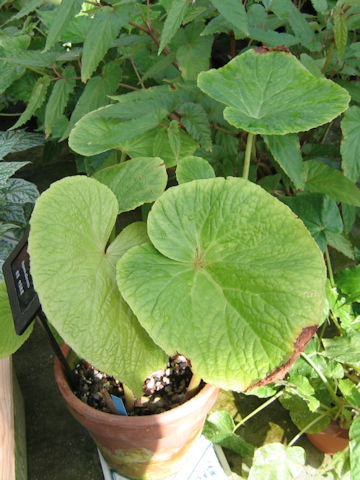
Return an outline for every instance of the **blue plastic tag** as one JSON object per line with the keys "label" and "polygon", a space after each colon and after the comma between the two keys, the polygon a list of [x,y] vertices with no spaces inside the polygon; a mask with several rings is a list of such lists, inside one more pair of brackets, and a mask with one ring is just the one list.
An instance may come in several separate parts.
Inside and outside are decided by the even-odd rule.
{"label": "blue plastic tag", "polygon": [[118,397],[111,394],[111,398],[113,401],[118,414],[126,416],[128,415],[126,410],[122,399]]}

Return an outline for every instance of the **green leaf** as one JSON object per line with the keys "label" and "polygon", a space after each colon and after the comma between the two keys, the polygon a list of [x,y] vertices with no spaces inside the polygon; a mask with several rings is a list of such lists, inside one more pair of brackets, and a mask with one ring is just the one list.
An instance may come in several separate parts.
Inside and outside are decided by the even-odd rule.
{"label": "green leaf", "polygon": [[[19,228],[17,225],[4,223],[0,223],[0,239],[6,232]],[[3,259],[2,251],[0,255],[0,260]],[[7,256],[6,257],[7,259]]]}
{"label": "green leaf", "polygon": [[360,416],[358,415],[354,420],[350,428],[349,435],[350,456],[351,470],[351,480],[355,480],[360,477]]}
{"label": "green leaf", "polygon": [[181,129],[179,130],[180,142],[180,150],[178,158],[175,156],[173,151],[170,146],[167,130],[169,129],[160,126],[132,139],[127,139],[122,142],[121,143],[119,148],[132,157],[143,156],[156,156],[162,158],[165,162],[167,168],[175,166],[180,159],[193,154],[195,150],[200,146],[187,134]]}
{"label": "green leaf", "polygon": [[281,32],[273,31],[267,31],[263,29],[255,27],[249,27],[250,37],[258,42],[262,42],[271,47],[279,46],[283,45],[289,47],[298,43],[298,39],[294,36],[290,34]]}
{"label": "green leaf", "polygon": [[[93,179],[81,176],[67,177],[53,184],[38,200],[31,218],[31,229],[29,239],[29,248],[34,285],[45,313],[50,321],[61,336],[78,354],[99,369],[122,380],[139,395],[144,378],[152,372],[164,367],[167,357],[153,342],[140,325],[119,293],[115,279],[115,246],[112,254],[107,254],[107,244],[118,213],[118,201],[112,192],[105,186]],[[117,244],[121,243],[121,239],[114,239]],[[122,231],[119,236],[126,235]]]}
{"label": "green leaf", "polygon": [[318,77],[324,77],[323,73],[321,71],[320,64],[319,66],[319,61],[315,60],[309,55],[305,54],[307,53],[302,53],[300,56],[301,63],[315,76]]}
{"label": "green leaf", "polygon": [[172,120],[169,125],[169,127],[167,130],[167,135],[170,147],[172,152],[176,159],[177,157],[178,159],[181,149],[181,144],[180,131],[179,124],[176,120]]}
{"label": "green leaf", "polygon": [[175,53],[173,52],[168,55],[161,56],[161,57],[151,64],[151,65],[145,72],[142,77],[142,81],[144,81],[148,79],[148,78],[152,78],[156,79],[159,75],[159,74],[163,74],[166,69],[175,61],[176,57]]}
{"label": "green leaf", "polygon": [[25,71],[25,68],[21,66],[15,65],[11,65],[3,62],[2,67],[0,79],[0,94],[4,93],[4,91],[23,75]]}
{"label": "green leaf", "polygon": [[33,324],[29,326],[21,336],[16,334],[10,306],[6,289],[5,282],[1,280],[0,285],[0,329],[1,333],[0,340],[0,358],[3,358],[13,354],[17,350],[18,350],[27,339],[31,333],[33,328]]}
{"label": "green leaf", "polygon": [[[360,392],[356,386],[351,380],[347,378],[348,379],[340,379],[338,383],[339,388],[346,401],[352,405],[355,409],[360,409]],[[358,348],[360,344],[360,342],[359,341]],[[359,353],[359,357],[360,359],[360,355]]]}
{"label": "green leaf", "polygon": [[298,215],[304,223],[323,252],[325,251],[327,244],[327,233],[341,233],[343,229],[342,219],[336,203],[330,197],[319,194],[299,194],[294,197],[283,197],[282,201],[288,205],[296,215]]}
{"label": "green leaf", "polygon": [[31,39],[30,35],[18,33],[18,31],[12,31],[11,27],[11,28],[0,31],[0,47],[8,54],[20,52],[24,51],[29,47]]}
{"label": "green leaf", "polygon": [[83,1],[81,0],[62,0],[62,1],[56,10],[56,15],[47,35],[45,47],[44,52],[49,51],[56,42],[60,37],[62,33],[66,28],[69,24],[73,17],[80,12]]}
{"label": "green leaf", "polygon": [[274,175],[269,175],[261,178],[257,183],[263,188],[270,193],[274,193],[278,186],[281,180],[282,175],[280,174],[276,174]]}
{"label": "green leaf", "polygon": [[263,446],[256,450],[255,453],[252,466],[249,473],[248,480],[278,480],[294,480],[300,475],[304,468],[305,464],[305,450],[301,447],[289,447],[279,443],[270,443]]}
{"label": "green leaf", "polygon": [[73,66],[69,65],[64,70],[62,73],[62,78],[56,81],[46,106],[44,124],[46,137],[50,136],[53,128],[63,113],[68,102],[69,96],[73,92],[75,85],[75,70]]}
{"label": "green leaf", "polygon": [[198,179],[214,178],[215,174],[214,170],[207,160],[200,157],[193,156],[185,157],[179,161],[176,170],[176,177],[179,184],[187,182]]}
{"label": "green leaf", "polygon": [[102,7],[100,11],[95,15],[90,29],[85,39],[84,43],[82,60],[81,77],[82,81],[86,82],[90,77],[118,35],[122,27],[127,24],[134,7],[133,3],[123,4],[116,7]]}
{"label": "green leaf", "polygon": [[[233,25],[229,22],[221,15],[217,15],[208,22],[205,27],[201,32],[201,36],[205,36],[210,35],[221,33],[227,33],[233,29]],[[234,33],[236,36],[236,38],[243,38],[243,35],[234,28]]]}
{"label": "green leaf", "polygon": [[180,45],[176,53],[176,58],[184,80],[195,81],[199,73],[209,68],[213,37],[201,37],[200,34],[204,25],[195,23],[187,26],[179,31],[176,38]]}
{"label": "green leaf", "polygon": [[323,14],[329,10],[327,0],[311,0],[311,2],[313,6],[316,11]]}
{"label": "green leaf", "polygon": [[353,102],[360,103],[360,87],[357,82],[358,81],[353,81],[342,79],[337,79],[336,82],[337,83],[348,91],[351,96]]}
{"label": "green leaf", "polygon": [[11,203],[16,204],[30,203],[34,203],[39,195],[39,193],[36,186],[32,183],[20,178],[13,178],[8,180],[8,181],[4,195],[4,200]]}
{"label": "green leaf", "polygon": [[118,263],[117,278],[120,290],[143,326],[166,352],[181,352],[191,360],[193,371],[204,380],[226,389],[243,390],[261,379],[291,356],[295,342],[302,329],[321,322],[324,301],[325,271],[321,252],[304,226],[287,207],[257,186],[240,178],[214,178],[186,183],[166,191],[154,204],[148,218],[148,234],[152,244],[136,247],[125,254]]}
{"label": "green leaf", "polygon": [[345,176],[356,183],[360,178],[360,107],[352,106],[346,111],[341,123],[341,127],[343,135],[343,139],[341,143],[340,149],[342,157],[342,165]]}
{"label": "green leaf", "polygon": [[147,235],[146,224],[145,222],[135,222],[125,227],[121,232],[121,235],[118,235],[114,241],[110,244],[107,250],[107,254],[110,260],[112,260],[114,265],[116,265],[118,259],[123,255],[130,249],[138,245],[145,243],[149,240]]}
{"label": "green leaf", "polygon": [[177,110],[181,116],[181,120],[189,134],[206,150],[210,150],[212,145],[211,136],[210,126],[209,121],[207,115],[205,111],[201,105],[197,103],[187,102],[180,106]]}
{"label": "green leaf", "polygon": [[152,148],[153,154],[162,158],[165,162],[167,168],[174,166],[179,162],[179,160],[192,154],[199,146],[191,137],[182,130],[179,130],[180,144],[180,149],[177,155],[175,153],[173,149],[171,149],[169,138],[167,133],[167,129],[161,128],[157,132],[153,139]]}
{"label": "green leaf", "polygon": [[8,154],[13,152],[17,152],[29,149],[38,146],[43,145],[44,141],[43,135],[23,130],[18,130],[16,131],[10,131],[0,132],[0,160]]}
{"label": "green leaf", "polygon": [[26,16],[33,11],[39,7],[44,3],[45,3],[45,0],[31,0],[25,4],[12,18],[11,16],[11,20],[20,19]]}
{"label": "green leaf", "polygon": [[128,114],[122,104],[116,104],[100,108],[83,116],[77,123],[71,132],[69,138],[69,146],[76,152],[86,156],[94,155],[112,149],[121,149],[122,143],[130,140],[146,132],[155,128],[158,124],[168,113],[164,110],[160,109],[147,113],[142,116],[133,116]]}
{"label": "green leaf", "polygon": [[318,420],[311,428],[307,428],[307,433],[318,433],[326,428],[330,421],[330,417],[325,416],[321,418],[319,413],[311,412],[307,403],[303,398],[295,393],[291,393],[285,392],[280,398],[280,402],[284,408],[288,410],[292,421],[297,427],[300,430],[305,429],[311,423],[316,420]]}
{"label": "green leaf", "polygon": [[25,110],[22,114],[18,120],[10,129],[11,130],[15,129],[27,122],[36,112],[42,105],[45,102],[47,90],[50,84],[50,78],[46,75],[38,79],[33,88],[31,96]]}
{"label": "green leaf", "polygon": [[243,439],[240,435],[233,433],[235,426],[234,422],[230,414],[226,411],[216,411],[208,416],[202,432],[208,440],[232,451],[242,456],[252,457],[254,453],[254,447]]}
{"label": "green leaf", "polygon": [[280,135],[307,130],[328,122],[346,109],[350,98],[347,92],[331,81],[323,78],[315,78],[293,55],[283,52],[275,51],[262,53],[258,50],[249,50],[236,57],[223,67],[219,69],[200,73],[198,80],[199,88],[213,98],[226,105],[224,112],[224,117],[230,124],[255,134]]}
{"label": "green leaf", "polygon": [[264,136],[264,140],[275,160],[294,184],[296,189],[304,189],[304,177],[302,157],[300,151],[300,144],[298,136],[295,134],[286,134],[288,135],[276,136],[275,135],[269,136]]}
{"label": "green leaf", "polygon": [[141,116],[145,113],[150,113],[155,109],[163,109],[169,112],[175,108],[177,99],[177,92],[173,90],[168,86],[157,86],[146,89],[142,89],[121,95],[113,96],[109,97],[114,100],[123,105],[126,110],[129,117],[136,116]]}
{"label": "green leaf", "polygon": [[311,160],[304,162],[305,180],[305,191],[325,194],[330,196],[334,201],[347,203],[348,205],[360,206],[360,192],[356,185],[350,180],[344,176],[341,172],[330,167],[321,162],[314,160]]}
{"label": "green leaf", "polygon": [[336,274],[336,283],[339,289],[345,294],[351,297],[356,297],[360,302],[360,265],[356,265],[356,266],[342,270]]}
{"label": "green leaf", "polygon": [[343,336],[339,337],[329,338],[330,339],[324,338],[323,343],[325,348],[325,352],[328,357],[339,362],[346,363],[360,364],[360,332],[356,330],[349,330]]}
{"label": "green leaf", "polygon": [[249,391],[245,393],[248,395],[253,395],[258,397],[259,398],[266,398],[271,397],[276,394],[279,391],[271,385],[275,384],[268,384],[270,385],[266,385],[259,387],[253,388]]}
{"label": "green leaf", "polygon": [[236,29],[241,31],[244,35],[248,36],[249,34],[247,22],[247,17],[244,5],[243,5],[242,1],[236,0],[210,0],[213,5],[228,22]]}
{"label": "green leaf", "polygon": [[12,64],[19,65],[27,67],[51,67],[51,65],[58,61],[59,57],[61,57],[61,52],[57,51],[54,51],[42,53],[41,50],[26,50],[28,51],[17,52],[14,56],[2,58],[1,59]]}
{"label": "green leaf", "polygon": [[[91,27],[92,23],[91,15],[85,15],[80,13],[79,15],[74,16],[64,30],[62,30],[59,40],[64,43],[69,42],[73,44],[78,44],[83,43],[88,32]],[[46,26],[51,27],[51,26],[57,14],[56,8],[55,10],[42,10],[37,12],[41,20]]]}
{"label": "green leaf", "polygon": [[344,225],[344,230],[346,234],[350,233],[354,225],[356,218],[356,207],[343,203],[342,206],[342,214]]}
{"label": "green leaf", "polygon": [[343,11],[343,6],[341,5],[334,10],[333,18],[334,24],[334,34],[338,60],[341,60],[342,57],[346,48],[347,42],[348,31],[347,26],[345,13]]}
{"label": "green leaf", "polygon": [[321,51],[321,42],[315,38],[314,31],[311,26],[307,21],[305,16],[300,11],[290,0],[272,0],[270,7],[277,17],[289,23],[295,35],[303,45],[311,51]]}
{"label": "green leaf", "polygon": [[158,51],[158,56],[166,46],[177,32],[182,22],[187,9],[189,5],[188,0],[172,0],[170,8],[167,15],[161,35],[160,43]]}
{"label": "green leaf", "polygon": [[30,163],[31,162],[25,161],[23,162],[1,162],[0,165],[0,188],[4,187],[8,179],[18,170],[24,166]]}
{"label": "green leaf", "polygon": [[328,245],[332,247],[350,259],[355,260],[354,248],[350,240],[342,233],[327,232],[326,237]]}
{"label": "green leaf", "polygon": [[162,159],[157,157],[139,157],[98,171],[94,174],[94,178],[106,185],[111,189],[117,198],[119,203],[119,213],[133,209],[145,203],[150,203],[156,200],[165,189],[167,182],[167,175],[165,165]]}
{"label": "green leaf", "polygon": [[64,133],[62,140],[67,137],[77,121],[86,114],[103,106],[109,103],[108,95],[113,94],[117,89],[118,85],[118,81],[121,71],[120,66],[110,63],[105,66],[101,76],[92,77],[85,86],[79,99],[76,104],[71,116],[68,126]]}

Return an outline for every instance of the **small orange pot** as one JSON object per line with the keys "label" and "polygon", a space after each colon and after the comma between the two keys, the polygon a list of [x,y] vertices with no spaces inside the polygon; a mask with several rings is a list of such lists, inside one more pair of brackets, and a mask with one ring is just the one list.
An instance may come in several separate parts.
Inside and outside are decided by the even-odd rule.
{"label": "small orange pot", "polygon": [[[187,461],[187,453],[200,434],[208,412],[216,401],[219,391],[217,387],[208,384],[195,396],[183,404],[171,410],[158,414],[146,416],[135,416],[129,417],[101,412],[89,406],[76,397],[71,390],[66,379],[60,362],[55,357],[55,377],[60,391],[67,404],[68,408],[73,415],[89,432],[95,441],[105,460],[114,470],[135,480],[158,480],[171,476],[178,472]],[[69,351],[69,346],[61,345],[62,351],[66,356]]]}
{"label": "small orange pot", "polygon": [[345,429],[340,427],[335,421],[332,421],[324,431],[318,433],[306,434],[309,440],[316,448],[324,453],[332,455],[333,454],[344,449],[348,445],[349,441],[349,429]]}

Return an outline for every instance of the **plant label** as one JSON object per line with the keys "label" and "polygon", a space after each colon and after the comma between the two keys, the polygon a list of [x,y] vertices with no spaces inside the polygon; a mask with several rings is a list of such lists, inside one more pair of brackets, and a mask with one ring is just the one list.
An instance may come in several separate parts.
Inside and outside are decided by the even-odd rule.
{"label": "plant label", "polygon": [[16,332],[20,336],[36,317],[41,307],[37,294],[34,289],[32,278],[30,272],[30,259],[27,251],[28,239],[28,231],[16,246],[3,265],[3,273],[7,289]]}
{"label": "plant label", "polygon": [[127,411],[126,411],[124,403],[122,399],[112,394],[110,395],[118,414],[126,416],[128,415]]}

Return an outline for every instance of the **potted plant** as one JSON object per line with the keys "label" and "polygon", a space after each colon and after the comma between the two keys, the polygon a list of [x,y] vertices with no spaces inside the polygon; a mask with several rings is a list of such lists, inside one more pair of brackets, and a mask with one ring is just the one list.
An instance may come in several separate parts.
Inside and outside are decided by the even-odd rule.
{"label": "potted plant", "polygon": [[[199,88],[228,105],[224,118],[249,132],[244,164],[244,178],[214,178],[214,173],[205,160],[193,157],[179,163],[177,170],[178,185],[165,191],[167,177],[164,162],[158,157],[140,157],[100,170],[91,178],[74,176],[57,182],[41,195],[32,214],[29,244],[33,280],[43,308],[49,320],[65,341],[76,353],[99,369],[118,378],[139,398],[146,375],[163,367],[169,355],[179,352],[191,360],[194,384],[201,380],[219,387],[241,391],[282,377],[312,336],[321,320],[324,299],[325,269],[321,252],[302,223],[287,207],[247,179],[252,145],[256,134],[279,135],[311,128],[329,120],[346,108],[348,96],[344,90],[327,80],[315,78],[287,52],[250,50],[219,70],[202,73],[199,78]],[[156,477],[149,466],[149,456],[139,455],[139,448],[116,457],[105,448],[103,454],[118,470],[139,478]],[[119,214],[155,200],[146,223],[135,222],[118,233],[116,223]],[[73,146],[86,137],[93,146],[97,136],[87,133],[88,123],[79,121],[70,137]],[[292,72],[292,81],[281,91],[277,90],[279,72]],[[125,458],[137,454],[136,474],[124,466]],[[241,73],[245,67],[249,78],[254,78],[254,72],[261,71],[262,75],[255,83],[242,80]],[[149,109],[156,89],[148,91]],[[243,115],[244,97],[248,103],[247,114]],[[170,473],[172,469],[159,473],[159,478]],[[234,81],[239,91],[233,92]],[[313,115],[314,104],[319,108]],[[197,401],[197,395],[189,403]]]}
{"label": "potted plant", "polygon": [[[211,166],[202,158],[192,157],[180,161],[177,170],[178,185],[164,191],[167,181],[166,168],[162,159],[157,157],[139,157],[96,171],[93,178],[78,176],[66,178],[54,184],[40,196],[32,215],[29,242],[32,276],[43,308],[49,320],[65,341],[76,353],[99,369],[120,379],[137,397],[141,396],[144,379],[152,372],[165,367],[168,356],[179,352],[191,361],[194,385],[199,385],[201,379],[209,385],[240,391],[281,378],[301,352],[321,322],[325,293],[325,268],[321,252],[302,222],[288,207],[247,179],[254,136],[259,133],[272,142],[284,135],[312,128],[332,119],[346,108],[349,98],[344,90],[328,80],[313,77],[290,53],[262,49],[245,52],[220,70],[201,73],[198,80],[199,88],[226,105],[224,116],[230,123],[248,132],[243,178],[216,178]],[[179,465],[154,473],[149,462],[150,455],[157,465],[166,463],[164,458],[136,446],[115,456],[113,444],[102,449],[105,458],[116,468],[136,478],[162,478],[175,470]],[[113,115],[121,115],[138,97],[137,91],[118,104],[93,112],[95,123],[79,121],[70,136],[70,145],[75,149],[98,142],[101,136],[96,129],[96,118],[106,120],[111,127]],[[135,222],[118,232],[117,223],[119,214],[155,200],[146,222]],[[149,112],[161,93],[156,88],[147,90],[144,109]],[[290,79],[285,85],[279,83],[285,71]],[[135,461],[135,471],[125,464],[128,458]],[[177,415],[177,408],[161,415]],[[126,417],[125,422],[136,424],[136,419]],[[154,415],[155,425],[159,425],[159,416]],[[187,403],[198,401],[198,394]],[[281,149],[283,143],[279,140],[276,148]],[[199,395],[211,388],[206,386]]]}
{"label": "potted plant", "polygon": [[[337,284],[332,286],[328,281],[327,296],[329,303],[329,314],[320,332],[312,339],[307,348],[291,369],[285,385],[285,392],[281,399],[281,403],[288,409],[294,422],[302,431],[307,433],[309,440],[323,452],[332,454],[346,448],[349,442],[349,431],[355,445],[359,446],[359,421],[360,401],[359,382],[360,364],[359,347],[360,338],[358,326],[358,303],[359,298],[358,277],[359,265],[342,270],[335,276]],[[358,468],[355,456],[355,449],[353,447],[352,463]]]}

